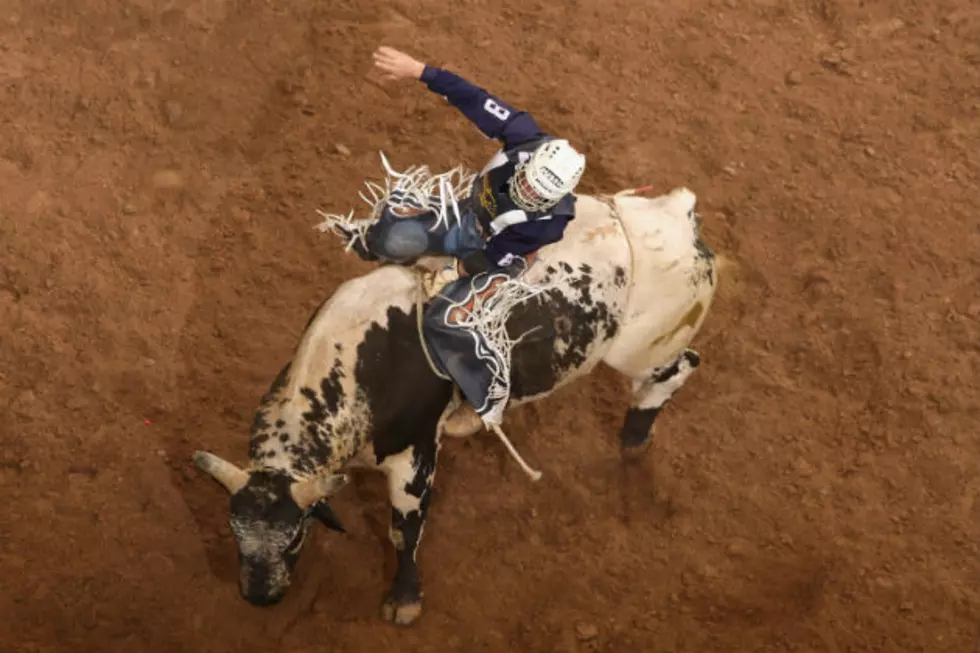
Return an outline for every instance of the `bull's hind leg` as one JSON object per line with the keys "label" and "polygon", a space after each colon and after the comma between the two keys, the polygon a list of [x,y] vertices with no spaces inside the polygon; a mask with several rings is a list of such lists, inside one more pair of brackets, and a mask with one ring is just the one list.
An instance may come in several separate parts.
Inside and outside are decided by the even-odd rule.
{"label": "bull's hind leg", "polygon": [[420,616],[422,608],[422,595],[420,574],[416,561],[416,554],[422,535],[431,495],[436,466],[438,443],[434,438],[384,458],[380,464],[387,476],[390,500],[392,508],[389,538],[396,551],[397,565],[395,577],[382,610],[382,617],[399,625],[409,625]]}
{"label": "bull's hind leg", "polygon": [[700,356],[692,349],[686,349],[678,358],[666,367],[655,369],[649,378],[634,380],[632,401],[620,432],[621,447],[624,453],[632,453],[642,451],[650,444],[656,418],[673,395],[686,381],[700,363]]}

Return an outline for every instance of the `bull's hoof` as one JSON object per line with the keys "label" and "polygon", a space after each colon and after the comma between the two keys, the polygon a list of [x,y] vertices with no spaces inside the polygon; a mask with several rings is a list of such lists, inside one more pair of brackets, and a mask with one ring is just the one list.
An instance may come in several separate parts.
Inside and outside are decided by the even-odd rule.
{"label": "bull's hoof", "polygon": [[653,441],[653,434],[651,433],[644,439],[635,443],[633,442],[621,441],[620,453],[623,460],[627,462],[635,462],[643,459],[652,447]]}
{"label": "bull's hoof", "polygon": [[655,420],[659,409],[629,409],[619,434],[621,453],[632,452],[645,453],[652,443],[656,427]]}
{"label": "bull's hoof", "polygon": [[382,616],[384,620],[402,626],[407,626],[412,624],[421,616],[422,610],[422,601],[402,602],[389,598],[382,607]]}

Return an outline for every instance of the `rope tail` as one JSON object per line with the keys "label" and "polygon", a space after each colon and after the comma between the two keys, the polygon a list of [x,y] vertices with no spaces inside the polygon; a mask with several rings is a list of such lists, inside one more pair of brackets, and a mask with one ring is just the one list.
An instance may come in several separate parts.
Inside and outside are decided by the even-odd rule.
{"label": "rope tail", "polygon": [[491,428],[507,449],[510,454],[514,458],[529,477],[535,482],[539,481],[542,476],[541,472],[530,467],[519,454],[499,425],[492,423]]}

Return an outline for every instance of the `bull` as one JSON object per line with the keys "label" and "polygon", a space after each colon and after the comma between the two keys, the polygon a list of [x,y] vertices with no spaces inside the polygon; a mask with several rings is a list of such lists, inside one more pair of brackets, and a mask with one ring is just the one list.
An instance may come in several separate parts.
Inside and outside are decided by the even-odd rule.
{"label": "bull", "polygon": [[[430,503],[446,418],[460,406],[458,389],[432,365],[421,331],[421,313],[434,294],[423,282],[427,273],[420,267],[386,265],[343,283],[310,319],[298,345],[261,400],[250,429],[249,462],[244,469],[209,452],[195,451],[192,461],[230,492],[230,524],[240,556],[239,594],[252,605],[269,606],[283,599],[311,525],[316,519],[334,531],[344,531],[329,502],[348,482],[347,471],[359,467],[385,473],[391,506],[390,541],[396,551],[397,569],[381,611],[385,620],[406,626],[422,614],[422,584],[416,558]],[[718,282],[718,260],[702,238],[695,194],[683,187],[663,195],[649,198],[628,189],[612,195],[577,195],[577,217],[569,224],[564,239],[539,251],[538,261],[526,272],[527,282],[548,289],[515,306],[504,324],[509,334],[533,332],[512,346],[511,389],[509,409],[544,398],[604,363],[632,381],[630,403],[618,433],[623,454],[648,448],[657,416],[701,362],[697,353],[688,347],[708,315]],[[532,476],[537,477],[499,432],[512,453]]]}

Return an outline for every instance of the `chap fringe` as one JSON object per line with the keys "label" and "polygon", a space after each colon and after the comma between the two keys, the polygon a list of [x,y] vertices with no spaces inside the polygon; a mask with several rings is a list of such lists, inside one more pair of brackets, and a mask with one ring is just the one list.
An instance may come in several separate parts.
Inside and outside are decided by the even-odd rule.
{"label": "chap fringe", "polygon": [[369,217],[355,220],[353,208],[346,214],[332,214],[317,210],[323,221],[313,227],[321,232],[331,231],[347,239],[345,251],[349,251],[359,241],[366,248],[365,236],[368,228],[378,220],[384,207],[388,206],[395,212],[433,212],[437,219],[429,231],[433,231],[441,226],[448,227],[451,218],[458,224],[461,220],[458,201],[468,195],[476,174],[468,171],[461,165],[441,174],[433,174],[427,165],[411,166],[402,172],[394,170],[383,152],[379,152],[386,175],[382,185],[372,181],[364,181],[368,196],[361,190],[358,195],[369,206]]}
{"label": "chap fringe", "polygon": [[[474,287],[471,295],[459,303],[454,303],[447,316],[459,309],[464,316],[454,325],[466,329],[473,334],[478,358],[485,363],[494,377],[488,393],[488,402],[499,400],[498,406],[503,407],[510,392],[511,356],[512,349],[537,328],[528,331],[515,338],[511,337],[506,328],[507,321],[514,307],[532,298],[555,288],[561,283],[561,276],[539,285],[532,285],[523,280],[522,275],[515,278],[495,274],[489,275],[482,287]],[[482,293],[498,278],[505,278],[488,297],[480,297]],[[503,414],[485,415],[484,421],[499,421]],[[463,308],[471,299],[473,304],[471,309]]]}

